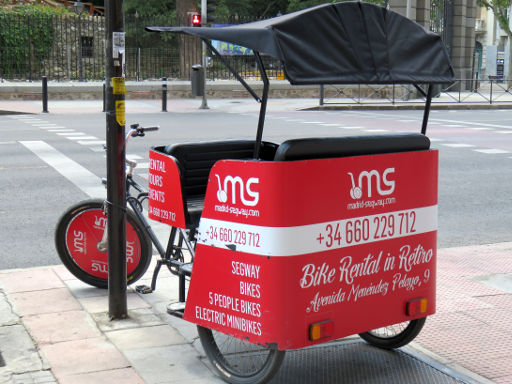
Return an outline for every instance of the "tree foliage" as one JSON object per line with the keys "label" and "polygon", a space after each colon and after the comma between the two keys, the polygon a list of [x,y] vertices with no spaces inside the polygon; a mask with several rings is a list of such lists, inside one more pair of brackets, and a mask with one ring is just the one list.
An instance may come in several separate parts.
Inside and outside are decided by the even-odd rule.
{"label": "tree foliage", "polygon": [[512,32],[510,27],[510,23],[508,10],[509,10],[512,4],[512,0],[477,0],[477,4],[491,10],[494,14],[497,19],[501,29],[506,32],[510,39],[512,37]]}
{"label": "tree foliage", "polygon": [[[328,2],[336,2],[336,0],[217,0],[216,9],[216,15],[222,18],[235,18],[257,20],[257,19],[273,17],[280,14],[284,14],[321,4]],[[135,11],[142,16],[164,15],[175,16],[176,0],[124,0],[126,14],[135,14]],[[371,2],[384,5],[385,0],[368,0]],[[197,9],[200,9],[200,0],[197,0]]]}
{"label": "tree foliage", "polygon": [[24,5],[26,6],[17,6],[10,9],[0,9],[0,41],[1,50],[0,73],[9,75],[26,72],[27,63],[32,62],[36,65],[41,66],[44,60],[49,57],[54,38],[54,29],[51,17],[68,11],[49,7]]}

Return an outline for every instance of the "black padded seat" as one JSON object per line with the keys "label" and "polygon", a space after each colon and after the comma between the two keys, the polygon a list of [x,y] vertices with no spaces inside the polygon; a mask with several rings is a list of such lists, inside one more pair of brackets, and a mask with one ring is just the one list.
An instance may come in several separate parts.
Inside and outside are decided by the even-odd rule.
{"label": "black padded seat", "polygon": [[355,156],[374,154],[381,154],[399,152],[425,150],[430,148],[430,139],[421,133],[396,133],[394,134],[355,136],[293,139],[283,142],[277,149],[274,159],[276,161],[284,161],[327,158]]}
{"label": "black padded seat", "polygon": [[[186,217],[187,227],[197,227],[202,212],[210,170],[217,161],[227,159],[253,159],[255,140],[233,140],[228,141],[202,142],[177,144],[154,148],[157,150],[172,156],[176,159],[180,172],[182,188],[182,193],[186,210]],[[260,159],[268,160],[272,160],[276,151],[277,145],[269,142],[263,142],[260,149]]]}

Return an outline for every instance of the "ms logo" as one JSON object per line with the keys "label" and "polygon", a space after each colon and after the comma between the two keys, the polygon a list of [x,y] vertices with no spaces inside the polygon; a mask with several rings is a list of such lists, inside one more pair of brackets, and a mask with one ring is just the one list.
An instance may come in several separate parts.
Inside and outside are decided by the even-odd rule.
{"label": "ms logo", "polygon": [[228,175],[222,181],[218,174],[215,174],[218,184],[217,198],[219,202],[226,203],[230,195],[232,204],[236,204],[237,200],[237,192],[243,205],[251,207],[256,206],[259,200],[259,192],[252,191],[251,186],[259,183],[259,178],[252,177],[245,182],[241,177]]}
{"label": "ms logo", "polygon": [[[357,185],[355,182],[354,176],[351,172],[347,172],[351,179],[352,187],[350,190],[350,197],[355,200],[363,197],[363,189],[366,180],[366,189],[368,198],[372,198],[372,189],[375,185],[378,195],[384,196],[392,194],[395,188],[395,180],[389,180],[389,174],[396,172],[394,167],[392,168],[388,168],[381,174],[377,170],[363,171],[359,174]],[[382,184],[387,188],[382,188]]]}

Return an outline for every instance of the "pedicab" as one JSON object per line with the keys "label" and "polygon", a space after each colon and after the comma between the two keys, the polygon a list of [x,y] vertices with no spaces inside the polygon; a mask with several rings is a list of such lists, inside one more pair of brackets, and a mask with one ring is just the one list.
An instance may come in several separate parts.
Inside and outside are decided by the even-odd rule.
{"label": "pedicab", "polygon": [[[150,150],[150,186],[149,217],[171,226],[177,239],[174,246],[178,250],[186,243],[194,259],[186,263],[180,255],[169,262],[180,279],[179,301],[169,306],[169,312],[197,325],[202,345],[215,370],[226,381],[232,383],[264,383],[276,373],[287,350],[303,348],[357,334],[371,344],[383,348],[398,348],[410,342],[420,331],[427,316],[434,314],[436,305],[436,262],[438,151],[431,149],[426,132],[433,84],[449,84],[455,79],[447,52],[439,36],[393,11],[363,1],[322,5],[271,19],[222,28],[172,27],[147,27],[147,31],[179,33],[200,37],[218,55],[257,101],[261,103],[256,139],[187,143],[155,147]],[[287,79],[292,85],[327,84],[412,84],[426,97],[421,133],[412,132],[354,136],[314,137],[294,138],[278,144],[262,140],[269,84],[262,59],[263,54],[280,59]],[[263,83],[262,97],[258,96],[211,44],[211,39],[237,44],[253,50]]]}

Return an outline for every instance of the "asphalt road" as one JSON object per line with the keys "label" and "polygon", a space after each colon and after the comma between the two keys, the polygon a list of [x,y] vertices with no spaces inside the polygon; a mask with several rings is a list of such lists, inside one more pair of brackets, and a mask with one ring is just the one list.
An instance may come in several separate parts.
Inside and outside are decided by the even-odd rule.
{"label": "asphalt road", "polygon": [[[105,194],[99,178],[105,176],[105,155],[101,148],[105,138],[105,115],[101,113],[73,114],[49,114],[33,115],[0,115],[0,269],[60,264],[54,245],[54,229],[59,217],[71,204],[95,194]],[[439,248],[512,241],[512,207],[510,195],[512,188],[512,110],[469,111],[432,111],[428,133],[432,140],[432,147],[440,150],[439,191],[439,221],[438,244]],[[160,131],[131,141],[127,153],[141,164],[135,172],[140,181],[146,183],[148,150],[152,146],[178,142],[232,138],[254,138],[258,112],[231,109],[228,114],[218,108],[204,111],[134,114],[127,114],[127,123],[139,122],[145,125],[161,125]],[[382,133],[400,131],[420,131],[422,111],[286,111],[276,106],[269,108],[265,128],[264,140],[278,142],[288,138]]]}

